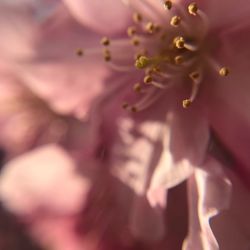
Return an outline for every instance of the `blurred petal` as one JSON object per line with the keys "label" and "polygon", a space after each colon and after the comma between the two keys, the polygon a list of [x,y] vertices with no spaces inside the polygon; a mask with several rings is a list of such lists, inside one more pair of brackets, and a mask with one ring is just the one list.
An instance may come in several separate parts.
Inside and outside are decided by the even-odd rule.
{"label": "blurred petal", "polygon": [[82,64],[76,63],[61,63],[57,63],[33,64],[26,69],[29,69],[22,74],[25,84],[35,93],[41,98],[49,102],[52,107],[58,112],[64,114],[74,113],[80,118],[85,117],[89,110],[92,102],[104,89],[104,84],[103,82],[107,75],[106,69],[98,65],[98,61],[95,65],[95,67],[87,62]]}
{"label": "blurred petal", "polygon": [[[86,28],[79,25],[71,18],[65,8],[61,8],[48,22],[43,25],[40,40],[37,46],[37,51],[35,60],[21,65],[16,69],[22,77],[24,83],[37,95],[47,101],[56,110],[61,113],[74,113],[80,117],[84,117],[88,111],[93,100],[103,91],[104,85],[104,81],[108,74],[107,68],[103,61],[101,49],[95,49],[99,44],[99,36]],[[77,56],[76,52],[78,48],[83,48],[83,56]]]}
{"label": "blurred petal", "polygon": [[47,146],[42,147],[20,156],[14,159],[5,165],[1,175],[0,196],[3,203],[8,209],[18,215],[31,215],[38,212],[40,210],[58,214],[73,214],[79,212],[85,200],[90,184],[88,180],[81,177],[76,174],[74,161],[67,152],[58,146],[52,144]]}
{"label": "blurred petal", "polygon": [[0,44],[1,58],[6,60],[11,59],[20,60],[33,56],[35,52],[33,44],[34,45],[38,37],[38,32],[40,24],[46,20],[53,12],[57,5],[57,1],[41,1],[27,0],[17,1],[12,0],[8,1],[1,1],[0,6],[0,23],[1,37]]}
{"label": "blurred petal", "polygon": [[126,27],[129,15],[128,9],[124,6],[120,0],[112,1],[114,0],[105,0],[101,2],[98,0],[64,0],[66,6],[70,9],[72,13],[79,21],[88,26],[99,32],[109,34],[113,34],[116,32],[120,31]]}

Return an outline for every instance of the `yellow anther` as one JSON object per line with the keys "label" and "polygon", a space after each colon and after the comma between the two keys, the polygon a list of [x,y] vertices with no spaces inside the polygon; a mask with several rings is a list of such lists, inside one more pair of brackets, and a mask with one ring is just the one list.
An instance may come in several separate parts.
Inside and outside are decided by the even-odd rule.
{"label": "yellow anther", "polygon": [[184,60],[183,56],[179,55],[175,57],[174,60],[176,65],[181,65],[184,61]]}
{"label": "yellow anther", "polygon": [[146,75],[144,78],[144,83],[148,84],[152,82],[153,80],[151,76],[150,75]]}
{"label": "yellow anther", "polygon": [[183,49],[185,45],[185,41],[183,37],[176,37],[173,42],[176,48],[181,49]]}
{"label": "yellow anther", "polygon": [[129,106],[130,105],[126,102],[125,101],[122,105],[123,110],[124,109],[127,109]]}
{"label": "yellow anther", "polygon": [[103,37],[100,42],[101,42],[102,45],[107,46],[110,44],[110,41],[107,37]]}
{"label": "yellow anther", "polygon": [[179,26],[179,25],[181,22],[181,17],[177,16],[175,16],[171,18],[170,24],[175,27]]}
{"label": "yellow anther", "polygon": [[103,52],[103,56],[105,61],[107,61],[107,62],[111,60],[111,55],[109,50],[108,49],[104,49]]}
{"label": "yellow anther", "polygon": [[134,83],[133,90],[138,93],[142,91],[141,90],[142,88],[140,83],[136,83],[135,85]]}
{"label": "yellow anther", "polygon": [[224,77],[224,76],[228,76],[229,72],[229,69],[225,67],[223,67],[219,70],[219,74]]}
{"label": "yellow anther", "polygon": [[83,56],[84,54],[84,53],[83,49],[79,48],[76,50],[77,57],[78,56]]}
{"label": "yellow anther", "polygon": [[166,9],[170,10],[172,7],[172,1],[167,0],[169,1],[164,1],[164,5],[165,9]]}
{"label": "yellow anther", "polygon": [[187,108],[190,107],[190,106],[192,102],[190,99],[186,99],[182,101],[183,108]]}
{"label": "yellow anther", "polygon": [[195,2],[190,4],[189,3],[188,10],[189,14],[196,16],[198,11],[198,7],[196,3]]}
{"label": "yellow anther", "polygon": [[137,107],[133,106],[131,106],[131,110],[130,108],[131,112],[135,113],[139,111],[138,110]]}
{"label": "yellow anther", "polygon": [[155,30],[155,26],[152,22],[148,22],[145,27],[146,31],[150,33],[153,33]]}
{"label": "yellow anther", "polygon": [[136,34],[136,28],[132,26],[130,26],[129,28],[128,26],[127,33],[129,37],[130,35],[130,37]]}
{"label": "yellow anther", "polygon": [[161,71],[159,67],[156,66],[152,68],[152,73],[159,73],[157,74],[161,73]]}
{"label": "yellow anther", "polygon": [[193,81],[197,80],[200,76],[200,73],[197,71],[195,71],[191,73],[190,72],[189,76]]}
{"label": "yellow anther", "polygon": [[131,41],[132,45],[137,46],[141,45],[140,44],[140,40],[138,38],[134,37]]}
{"label": "yellow anther", "polygon": [[139,69],[143,69],[145,68],[149,65],[151,61],[148,57],[144,56],[140,56],[135,62],[135,67]]}
{"label": "yellow anther", "polygon": [[136,24],[137,23],[142,21],[142,15],[136,12],[133,14],[133,20]]}

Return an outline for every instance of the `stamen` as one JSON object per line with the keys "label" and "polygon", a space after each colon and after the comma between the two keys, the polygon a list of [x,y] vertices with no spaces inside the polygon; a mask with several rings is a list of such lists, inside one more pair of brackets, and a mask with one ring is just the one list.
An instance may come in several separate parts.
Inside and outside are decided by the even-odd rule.
{"label": "stamen", "polygon": [[185,42],[184,45],[184,47],[188,50],[193,52],[198,50],[198,46],[197,45]]}
{"label": "stamen", "polygon": [[129,65],[130,66],[120,65],[116,64],[111,62],[111,57],[109,61],[106,62],[108,62],[108,66],[112,68],[114,70],[120,72],[130,72],[134,70],[135,70],[135,68]]}
{"label": "stamen", "polygon": [[208,57],[206,58],[208,63],[210,64],[213,69],[214,67],[214,70],[218,72],[220,76],[224,77],[229,75],[230,72],[228,68],[227,67],[223,67],[216,61],[212,58],[210,57]]}
{"label": "stamen", "polygon": [[147,23],[145,28],[147,32],[152,34],[155,30],[155,25],[151,22],[149,22]]}
{"label": "stamen", "polygon": [[185,99],[185,101],[184,99],[182,103],[183,107],[183,108],[187,108],[190,107],[191,103],[192,103],[190,99]]}
{"label": "stamen", "polygon": [[122,105],[123,110],[124,109],[127,109],[129,106],[130,105],[126,102],[125,101]]}
{"label": "stamen", "polygon": [[133,89],[135,92],[140,93],[142,89],[142,87],[140,83],[136,83],[135,85],[134,83]]}
{"label": "stamen", "polygon": [[151,61],[148,57],[144,56],[140,56],[136,61],[135,63],[135,67],[139,69],[143,69],[147,67],[151,62]]}
{"label": "stamen", "polygon": [[110,45],[110,41],[107,37],[103,37],[100,42],[102,45],[106,46]]}
{"label": "stamen", "polygon": [[142,15],[136,12],[136,13],[133,14],[133,21],[136,23],[138,23],[142,21],[143,20]]}
{"label": "stamen", "polygon": [[191,73],[190,72],[189,76],[193,81],[194,82],[198,80],[200,76],[200,73],[197,71],[195,71]]}
{"label": "stamen", "polygon": [[128,36],[131,37],[136,34],[136,27],[130,26],[132,27],[128,27],[127,32]]}
{"label": "stamen", "polygon": [[137,103],[133,105],[133,111],[131,107],[131,111],[134,112],[139,112],[146,109],[147,108],[151,105],[156,101],[158,100],[160,96],[165,92],[163,91],[159,91],[158,89],[152,88],[151,91],[147,92],[144,97],[137,102]]}
{"label": "stamen", "polygon": [[159,82],[153,81],[151,81],[150,84],[157,88],[164,89],[165,89],[169,86],[164,84],[163,84]]}
{"label": "stamen", "polygon": [[184,57],[180,55],[179,55],[175,57],[174,60],[176,65],[181,65],[184,61]]}
{"label": "stamen", "polygon": [[147,84],[151,83],[153,80],[151,76],[150,75],[146,75],[144,78],[144,83]]}
{"label": "stamen", "polygon": [[80,57],[84,55],[84,53],[83,49],[79,48],[76,50],[77,57],[78,56]]}
{"label": "stamen", "polygon": [[190,4],[189,3],[188,10],[189,14],[192,15],[196,16],[199,9],[198,10],[198,5],[194,2]]}
{"label": "stamen", "polygon": [[201,81],[202,81],[201,73],[199,71],[195,71],[191,73],[190,72],[189,76],[192,80],[192,89],[191,93],[190,98],[183,100],[182,104],[184,108],[188,108],[192,104],[196,97],[197,96]]}
{"label": "stamen", "polygon": [[181,49],[183,49],[185,44],[185,42],[184,38],[179,36],[179,37],[174,38],[173,44],[174,44],[176,48]]}
{"label": "stamen", "polygon": [[181,22],[181,18],[179,16],[175,16],[171,18],[170,24],[175,27],[178,27],[179,26]]}
{"label": "stamen", "polygon": [[103,52],[103,56],[105,61],[107,62],[111,60],[111,54],[109,50],[108,49],[104,49]]}
{"label": "stamen", "polygon": [[229,72],[229,69],[225,67],[223,67],[219,70],[219,74],[224,77],[224,76],[228,76]]}
{"label": "stamen", "polygon": [[172,7],[172,1],[164,1],[164,8],[168,10],[170,10]]}
{"label": "stamen", "polygon": [[134,39],[133,37],[131,41],[132,45],[137,46],[141,45],[140,44],[140,41],[138,37],[134,37]]}

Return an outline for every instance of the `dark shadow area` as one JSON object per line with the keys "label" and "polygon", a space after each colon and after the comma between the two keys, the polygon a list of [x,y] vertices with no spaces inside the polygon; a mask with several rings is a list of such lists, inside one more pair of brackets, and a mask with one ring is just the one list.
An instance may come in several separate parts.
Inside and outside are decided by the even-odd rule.
{"label": "dark shadow area", "polygon": [[44,250],[34,242],[28,235],[25,231],[25,229],[23,225],[17,221],[17,220],[14,216],[9,213],[0,205],[0,249],[3,250]]}

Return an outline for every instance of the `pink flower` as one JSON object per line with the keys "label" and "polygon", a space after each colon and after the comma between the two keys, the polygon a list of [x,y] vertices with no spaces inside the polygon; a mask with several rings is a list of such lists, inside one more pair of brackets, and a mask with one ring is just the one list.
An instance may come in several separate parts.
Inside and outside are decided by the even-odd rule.
{"label": "pink flower", "polygon": [[[249,173],[249,139],[248,132],[249,124],[247,112],[243,112],[248,105],[247,85],[248,49],[248,36],[249,30],[248,13],[250,6],[246,0],[242,0],[236,5],[234,1],[227,1],[218,5],[217,1],[198,1],[194,3],[186,1],[136,1],[124,0],[125,5],[134,13],[133,18],[127,25],[128,38],[109,30],[111,39],[106,37],[102,39],[104,60],[117,74],[115,80],[106,83],[108,89],[114,88],[93,112],[103,123],[100,136],[104,137],[101,147],[105,150],[106,160],[111,172],[134,191],[135,195],[129,220],[130,233],[136,238],[146,242],[158,242],[166,236],[166,224],[163,218],[168,206],[166,193],[171,193],[171,189],[186,180],[188,184],[189,220],[188,232],[182,249],[216,249],[233,247],[217,241],[210,224],[211,218],[230,205],[230,193],[232,180],[226,177],[224,167],[232,165],[235,173]],[[99,14],[99,1],[65,1],[73,12],[78,20],[96,30],[104,30],[113,25],[120,25],[120,21],[128,19],[116,17],[120,15],[120,2],[110,0],[101,5],[102,13],[110,13],[106,16]],[[225,148],[224,144],[233,157],[229,158],[223,153],[223,162],[219,155]],[[113,20],[110,5],[115,10]],[[91,50],[86,49],[86,61]],[[234,249],[241,243],[235,241]],[[121,112],[121,105],[126,110]]]}
{"label": "pink flower", "polygon": [[[1,104],[0,117],[1,130],[0,139],[0,145],[6,152],[9,158],[26,151],[36,146],[52,142],[59,142],[72,148],[74,144],[82,144],[79,139],[85,131],[85,127],[80,120],[86,120],[86,114],[92,101],[103,89],[100,79],[105,78],[107,74],[107,69],[97,57],[90,62],[84,62],[75,56],[75,50],[82,44],[93,46],[97,44],[98,35],[87,28],[83,28],[72,18],[64,5],[59,1],[41,1],[25,0],[23,1],[4,1],[0,3],[1,21],[1,34],[0,49],[1,53],[0,68],[0,100]],[[91,66],[95,63],[95,69]],[[97,41],[92,44],[93,39]]]}
{"label": "pink flower", "polygon": [[[248,51],[247,46],[249,29],[248,16],[250,6],[247,0],[233,1],[218,4],[215,0],[192,3],[182,0],[177,1],[126,0],[122,1],[106,0],[102,2],[95,0],[64,0],[64,7],[58,4],[53,17],[39,28],[39,39],[27,48],[31,49],[24,64],[16,63],[14,70],[20,74],[25,85],[60,114],[68,113],[78,118],[90,119],[89,128],[95,132],[93,137],[83,137],[84,143],[77,147],[77,155],[58,146],[44,146],[19,157],[6,164],[2,177],[1,195],[6,207],[26,221],[30,219],[29,228],[35,238],[45,246],[56,250],[109,249],[162,249],[205,250],[242,249],[247,248],[250,229],[247,221],[249,204],[248,191],[234,173],[248,173],[249,157],[248,114],[242,111],[248,106],[247,81]],[[69,78],[65,77],[64,68],[75,74],[76,86],[71,93],[68,88]],[[106,34],[112,38],[102,38],[103,50],[97,45],[97,36]],[[74,51],[82,45],[84,50],[79,52],[80,58],[73,58],[69,51]],[[69,17],[70,12],[82,26],[83,30]],[[82,170],[81,177],[74,171],[78,166]],[[225,148],[231,153],[233,159],[226,157]],[[52,159],[49,163],[43,164],[43,159]],[[63,189],[54,190],[55,183]],[[57,45],[57,40],[69,42]],[[101,57],[107,62],[101,67]],[[79,74],[81,69],[79,62],[86,73]],[[36,165],[41,175],[36,176]],[[80,33],[86,39],[77,39]],[[63,194],[70,198],[69,205]],[[28,184],[21,181],[26,178]],[[45,171],[45,166],[52,171]],[[243,201],[247,204],[242,208]],[[91,145],[90,151],[86,145]],[[228,210],[219,214],[224,209]]]}

